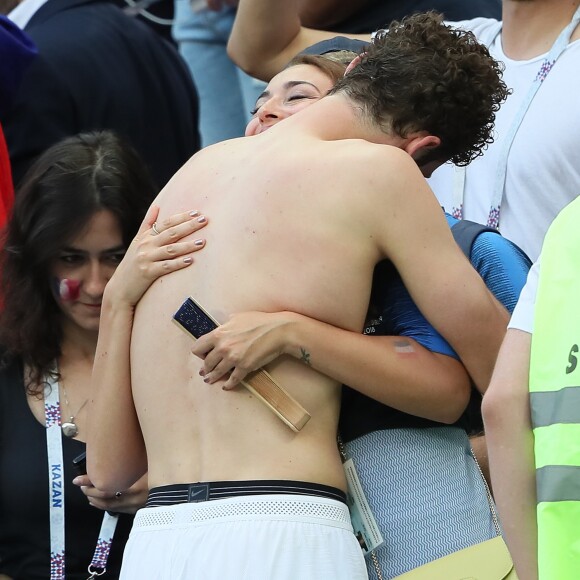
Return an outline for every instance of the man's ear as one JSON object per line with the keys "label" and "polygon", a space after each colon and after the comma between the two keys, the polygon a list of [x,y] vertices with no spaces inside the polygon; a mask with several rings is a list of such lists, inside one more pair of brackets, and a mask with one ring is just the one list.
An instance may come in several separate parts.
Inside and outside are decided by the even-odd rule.
{"label": "man's ear", "polygon": [[360,63],[365,53],[362,53],[362,54],[355,57],[346,68],[344,75],[345,76],[354,68]]}
{"label": "man's ear", "polygon": [[436,149],[440,146],[441,142],[440,138],[433,135],[423,134],[411,137],[403,148],[415,161],[422,173],[426,178],[431,177],[432,172],[440,166],[445,161],[436,157]]}
{"label": "man's ear", "polygon": [[410,138],[403,148],[411,157],[417,161],[419,161],[422,156],[431,152],[430,150],[438,147],[441,143],[440,138],[433,135],[420,134]]}

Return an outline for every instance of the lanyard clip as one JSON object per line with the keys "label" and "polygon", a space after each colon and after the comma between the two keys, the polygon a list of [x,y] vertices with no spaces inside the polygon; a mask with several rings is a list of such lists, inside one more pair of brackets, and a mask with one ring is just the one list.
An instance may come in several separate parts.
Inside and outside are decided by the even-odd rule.
{"label": "lanyard clip", "polygon": [[96,566],[94,569],[92,564],[90,564],[87,569],[90,575],[87,580],[93,580],[98,577],[103,575],[106,571],[106,568],[97,568]]}

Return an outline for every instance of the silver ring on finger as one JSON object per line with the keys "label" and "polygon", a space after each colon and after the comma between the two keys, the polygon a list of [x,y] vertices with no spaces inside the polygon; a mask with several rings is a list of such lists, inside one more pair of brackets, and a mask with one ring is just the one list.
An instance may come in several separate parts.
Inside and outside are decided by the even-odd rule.
{"label": "silver ring on finger", "polygon": [[152,225],[151,229],[152,229],[151,235],[158,235],[161,233],[157,228],[157,224],[155,221]]}
{"label": "silver ring on finger", "polygon": [[115,496],[117,499],[121,497],[123,495],[122,492],[118,491],[115,494]]}

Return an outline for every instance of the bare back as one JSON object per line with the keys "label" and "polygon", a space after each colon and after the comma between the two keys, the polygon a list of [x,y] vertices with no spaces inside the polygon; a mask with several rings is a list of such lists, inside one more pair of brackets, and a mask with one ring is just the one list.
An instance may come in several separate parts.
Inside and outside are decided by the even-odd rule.
{"label": "bare back", "polygon": [[265,136],[257,148],[258,138],[240,139],[219,144],[197,154],[170,182],[158,199],[162,218],[179,211],[198,209],[210,218],[205,250],[196,255],[193,267],[160,278],[143,297],[135,316],[131,352],[133,395],[148,454],[150,486],[182,482],[252,479],[294,479],[345,487],[336,445],[336,432],[341,386],[295,359],[280,357],[267,370],[313,415],[309,423],[296,435],[244,388],[223,392],[219,383],[208,386],[198,374],[202,362],[191,354],[192,339],[172,322],[172,316],[190,294],[221,323],[232,313],[252,310],[297,312],[346,329],[361,331],[366,313],[374,265],[382,257],[368,217],[374,202],[361,195],[361,174],[357,167],[357,156],[368,147],[380,147],[359,141],[326,141],[291,132],[283,138]]}
{"label": "bare back", "polygon": [[[199,374],[201,362],[190,353],[193,342],[171,319],[187,297],[193,296],[219,321],[225,321],[229,314],[244,311],[294,311],[348,330],[361,331],[367,308],[373,269],[378,260],[388,257],[397,268],[418,308],[456,350],[478,385],[487,385],[508,317],[453,240],[439,205],[412,158],[403,149],[405,141],[371,124],[343,95],[331,95],[256,137],[220,143],[196,154],[159,195],[160,219],[191,209],[206,213],[211,223],[203,232],[208,244],[192,266],[158,279],[145,294],[134,313],[123,301],[105,306],[93,374],[100,395],[91,403],[99,422],[90,441],[94,450],[88,461],[89,473],[102,489],[119,489],[132,483],[149,467],[149,486],[188,482],[254,479],[295,479],[344,488],[344,478],[335,442],[340,396],[339,385],[297,360],[280,357],[267,369],[313,416],[298,435],[244,389],[227,391],[205,384]],[[130,345],[130,378],[125,350]],[[125,331],[133,326],[130,340]]]}
{"label": "bare back", "polygon": [[347,329],[360,330],[366,313],[373,267],[379,255],[367,232],[352,225],[356,184],[327,171],[336,165],[325,163],[326,148],[333,156],[341,154],[341,142],[280,144],[258,151],[251,139],[241,139],[217,145],[195,156],[171,181],[160,196],[161,218],[186,209],[197,209],[210,217],[206,250],[196,256],[194,267],[160,278],[142,299],[135,317],[132,344],[132,378],[134,397],[148,452],[150,486],[182,481],[246,479],[292,479],[313,481],[344,487],[335,442],[340,386],[294,359],[281,358],[269,367],[271,374],[312,414],[312,420],[296,435],[243,387],[231,392],[222,391],[219,384],[207,386],[198,374],[201,364],[190,352],[193,341],[172,322],[172,315],[190,294],[219,321],[225,321],[230,313],[251,310],[271,311],[292,310]]}

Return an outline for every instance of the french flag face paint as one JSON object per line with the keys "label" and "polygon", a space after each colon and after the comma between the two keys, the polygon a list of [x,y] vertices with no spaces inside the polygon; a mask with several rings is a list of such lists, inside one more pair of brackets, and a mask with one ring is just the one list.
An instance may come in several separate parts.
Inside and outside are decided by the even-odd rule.
{"label": "french flag face paint", "polygon": [[63,279],[61,280],[57,280],[58,286],[58,295],[63,302],[67,302],[74,301],[78,299],[80,294],[80,281],[71,279]]}

